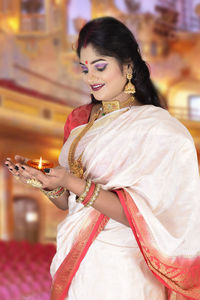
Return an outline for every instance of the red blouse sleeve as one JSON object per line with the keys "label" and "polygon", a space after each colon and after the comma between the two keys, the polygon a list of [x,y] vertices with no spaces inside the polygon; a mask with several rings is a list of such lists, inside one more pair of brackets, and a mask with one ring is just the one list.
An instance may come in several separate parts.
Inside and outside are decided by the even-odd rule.
{"label": "red blouse sleeve", "polygon": [[85,124],[88,122],[89,118],[93,105],[94,104],[89,104],[85,105],[75,108],[69,115],[64,126],[64,144],[68,138],[70,134],[71,130],[78,126]]}

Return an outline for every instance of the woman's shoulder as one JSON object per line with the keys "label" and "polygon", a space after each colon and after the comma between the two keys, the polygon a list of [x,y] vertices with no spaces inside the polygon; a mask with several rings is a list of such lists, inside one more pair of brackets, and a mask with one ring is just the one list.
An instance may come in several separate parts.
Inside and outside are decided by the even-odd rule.
{"label": "woman's shoulder", "polygon": [[71,113],[71,118],[75,118],[80,119],[78,120],[84,119],[84,120],[88,118],[92,109],[93,105],[91,102],[90,104],[88,104],[82,105],[73,109]]}
{"label": "woman's shoulder", "polygon": [[[176,137],[180,139],[187,139],[191,141],[193,141],[193,139],[189,131],[185,126],[184,124],[180,122],[177,118],[170,114],[170,112],[166,109],[152,105],[143,105],[138,110],[136,114],[135,120],[138,125],[138,127],[143,127],[143,128],[146,132],[147,130],[149,135],[156,135],[169,137],[171,141],[171,139],[176,139]],[[134,108],[133,110],[133,114],[132,115],[134,119]]]}
{"label": "woman's shoulder", "polygon": [[158,124],[159,132],[160,132],[164,135],[169,135],[167,136],[171,137],[173,136],[177,142],[178,144],[178,140],[183,141],[181,142],[186,142],[186,141],[194,143],[192,136],[189,131],[187,127],[178,119],[170,113],[167,109],[157,108],[158,116],[159,116],[158,119],[159,120]]}
{"label": "woman's shoulder", "polygon": [[82,124],[87,123],[88,120],[93,106],[93,104],[92,103],[88,104],[82,105],[73,109],[69,115],[67,119],[71,123],[75,123]]}
{"label": "woman's shoulder", "polygon": [[90,116],[90,115],[93,105],[91,102],[90,104],[88,104],[82,105],[76,108],[74,108],[68,116],[66,122],[64,126],[64,142],[66,141],[72,129],[74,129],[74,128],[87,123]]}

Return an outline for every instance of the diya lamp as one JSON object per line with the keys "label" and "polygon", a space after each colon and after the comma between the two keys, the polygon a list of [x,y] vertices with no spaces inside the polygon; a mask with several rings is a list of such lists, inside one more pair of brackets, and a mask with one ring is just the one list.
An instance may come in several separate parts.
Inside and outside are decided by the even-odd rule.
{"label": "diya lamp", "polygon": [[39,158],[41,159],[37,159],[29,160],[27,161],[27,165],[31,167],[39,170],[43,172],[43,174],[44,172],[45,174],[44,169],[48,168],[52,168],[53,167],[53,163],[47,160],[42,160],[42,157]]}

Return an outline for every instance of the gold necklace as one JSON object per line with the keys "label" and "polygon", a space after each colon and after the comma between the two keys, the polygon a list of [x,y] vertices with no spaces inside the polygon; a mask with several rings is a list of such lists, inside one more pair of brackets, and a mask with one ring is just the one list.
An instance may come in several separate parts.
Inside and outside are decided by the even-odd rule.
{"label": "gold necklace", "polygon": [[123,102],[119,102],[118,100],[108,101],[102,101],[103,112],[102,115],[104,115],[108,113],[112,112],[116,110],[122,109],[123,108],[132,106],[135,101],[135,100],[134,96],[132,96],[127,99],[127,100]]}
{"label": "gold necklace", "polygon": [[70,169],[70,172],[80,178],[83,178],[83,172],[84,174],[82,162],[81,161],[83,153],[83,151],[77,160],[75,160],[75,152],[78,144],[81,139],[92,126],[94,122],[98,117],[100,113],[101,110],[99,109],[94,115],[90,121],[86,125],[83,129],[74,140],[71,145],[69,150],[68,157],[68,161]]}
{"label": "gold necklace", "polygon": [[[90,121],[87,123],[83,129],[74,140],[71,145],[69,150],[68,157],[68,162],[71,174],[72,173],[79,178],[83,178],[83,175],[84,171],[81,159],[82,159],[83,151],[77,160],[75,160],[75,152],[78,144],[81,139],[87,132],[92,126],[99,116],[102,111],[102,107],[100,107],[98,111],[94,114]],[[135,100],[133,96],[130,97],[130,98],[122,103],[118,101],[102,101],[103,111],[105,111],[101,114],[104,115],[110,112],[121,109],[121,108],[130,107],[132,106]]]}

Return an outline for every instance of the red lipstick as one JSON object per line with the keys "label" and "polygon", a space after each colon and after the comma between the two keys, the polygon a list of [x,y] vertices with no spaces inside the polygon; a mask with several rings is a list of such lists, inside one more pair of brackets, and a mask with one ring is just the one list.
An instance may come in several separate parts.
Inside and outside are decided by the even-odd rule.
{"label": "red lipstick", "polygon": [[95,85],[91,85],[91,87],[93,91],[97,91],[101,89],[105,84],[93,84]]}

